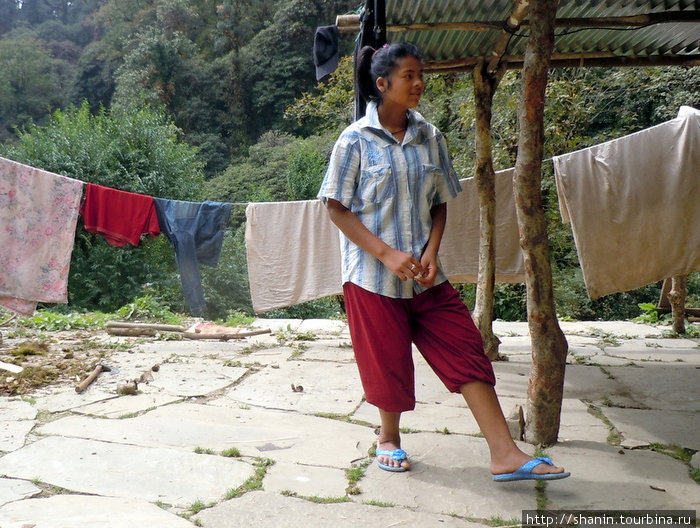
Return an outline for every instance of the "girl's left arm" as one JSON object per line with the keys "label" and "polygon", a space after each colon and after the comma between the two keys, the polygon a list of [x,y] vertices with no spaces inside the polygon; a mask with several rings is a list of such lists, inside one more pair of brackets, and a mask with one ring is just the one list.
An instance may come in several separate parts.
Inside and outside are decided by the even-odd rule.
{"label": "girl's left arm", "polygon": [[437,256],[446,225],[447,213],[447,203],[442,203],[435,206],[431,209],[432,225],[428,242],[424,251],[420,259],[423,271],[423,275],[421,279],[416,278],[415,280],[424,287],[431,287],[436,277],[438,269],[437,260]]}

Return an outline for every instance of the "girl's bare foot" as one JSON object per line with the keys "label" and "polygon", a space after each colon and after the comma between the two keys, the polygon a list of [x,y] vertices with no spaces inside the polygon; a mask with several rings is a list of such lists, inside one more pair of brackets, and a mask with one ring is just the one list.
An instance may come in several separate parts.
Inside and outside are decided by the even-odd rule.
{"label": "girl's bare foot", "polygon": [[392,452],[396,450],[400,450],[400,441],[389,440],[387,441],[377,441],[377,462],[390,468],[409,470],[411,466],[409,461],[407,459],[399,460],[388,454],[378,454],[382,451],[387,452]]}

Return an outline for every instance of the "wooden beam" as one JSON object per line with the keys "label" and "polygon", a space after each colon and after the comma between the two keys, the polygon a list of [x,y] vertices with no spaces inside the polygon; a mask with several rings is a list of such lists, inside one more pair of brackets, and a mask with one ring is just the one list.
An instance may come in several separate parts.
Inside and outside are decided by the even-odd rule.
{"label": "wooden beam", "polygon": [[[661,55],[639,56],[617,56],[613,54],[594,53],[554,54],[550,63],[550,68],[604,67],[602,68],[619,67],[679,66],[700,66],[700,54],[686,55]],[[468,58],[445,61],[425,61],[425,73],[454,73],[471,72],[480,59],[484,57],[466,57]],[[522,68],[524,59],[522,55],[506,56],[501,57],[503,61],[507,63],[507,69],[518,70]]]}

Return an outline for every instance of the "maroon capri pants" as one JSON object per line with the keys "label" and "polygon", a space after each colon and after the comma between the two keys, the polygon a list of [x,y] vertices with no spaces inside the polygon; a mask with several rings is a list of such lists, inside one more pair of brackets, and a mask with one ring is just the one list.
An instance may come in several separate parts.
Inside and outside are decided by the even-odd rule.
{"label": "maroon capri pants", "polygon": [[352,283],[344,283],[345,306],[355,355],[366,400],[384,411],[399,412],[415,409],[415,380],[412,347],[413,343],[449,391],[457,393],[468,382],[481,381],[495,386],[495,377],[491,362],[485,354],[481,334],[474,324],[468,309],[462,302],[458,293],[449,282],[445,282],[409,299],[396,299],[370,292]]}

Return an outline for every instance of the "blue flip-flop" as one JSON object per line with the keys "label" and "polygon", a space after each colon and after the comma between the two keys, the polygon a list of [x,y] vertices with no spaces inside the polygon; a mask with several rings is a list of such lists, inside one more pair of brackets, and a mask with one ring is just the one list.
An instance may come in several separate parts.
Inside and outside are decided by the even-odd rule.
{"label": "blue flip-flop", "polygon": [[555,473],[537,474],[532,471],[535,467],[541,464],[554,465],[551,459],[546,457],[538,457],[527,462],[515,471],[511,473],[497,474],[493,475],[493,480],[501,482],[525,480],[551,480],[562,479],[570,476],[570,472]]}
{"label": "blue flip-flop", "polygon": [[[401,462],[408,459],[406,452],[402,449],[388,450],[376,449],[376,456],[390,456],[394,460]],[[402,466],[395,467],[387,465],[382,463],[377,459],[377,465],[382,469],[386,471],[395,472],[405,472],[406,468]]]}

